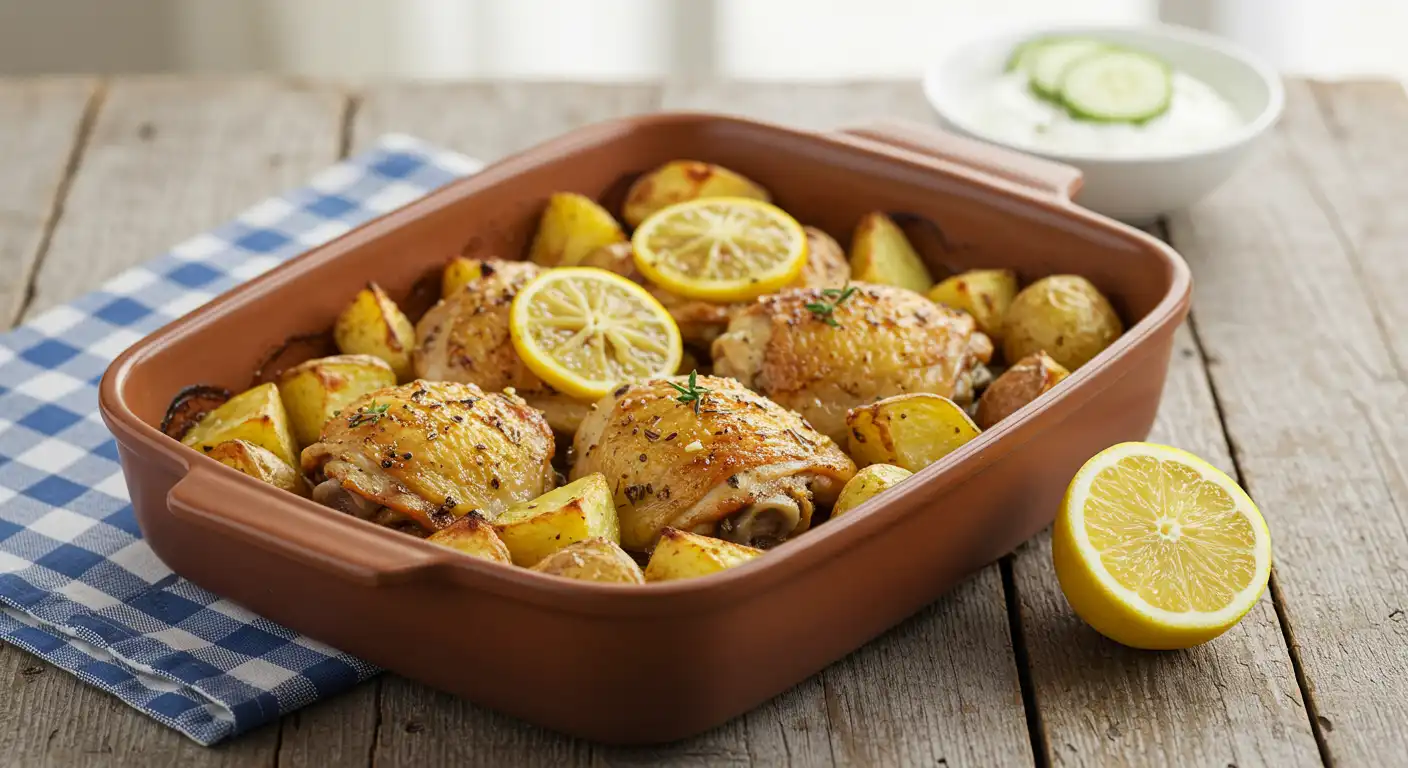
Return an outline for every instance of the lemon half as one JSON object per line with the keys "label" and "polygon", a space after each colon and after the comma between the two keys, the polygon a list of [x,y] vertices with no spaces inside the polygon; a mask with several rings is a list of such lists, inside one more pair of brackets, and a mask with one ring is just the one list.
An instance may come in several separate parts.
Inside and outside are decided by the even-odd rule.
{"label": "lemon half", "polygon": [[1076,613],[1099,632],[1122,644],[1145,649],[1185,648],[1211,640],[1236,624],[1253,606],[1267,587],[1271,563],[1270,534],[1254,502],[1230,477],[1196,456],[1174,448],[1148,443],[1122,443],[1101,452],[1087,462],[1072,480],[1053,529],[1053,563],[1063,591]]}
{"label": "lemon half", "polygon": [[805,266],[808,254],[806,233],[798,222],[778,207],[750,198],[724,197],[698,199],[669,206],[651,215],[636,230],[632,238],[636,267],[652,282],[673,293],[692,299],[720,302],[744,301],[771,293],[794,281]]}
{"label": "lemon half", "polygon": [[510,338],[521,359],[533,373],[557,390],[580,399],[598,399],[624,381],[674,374],[682,357],[681,335],[675,322],[662,305],[641,286],[606,270],[587,267],[549,269],[523,287],[514,299],[510,309]]}

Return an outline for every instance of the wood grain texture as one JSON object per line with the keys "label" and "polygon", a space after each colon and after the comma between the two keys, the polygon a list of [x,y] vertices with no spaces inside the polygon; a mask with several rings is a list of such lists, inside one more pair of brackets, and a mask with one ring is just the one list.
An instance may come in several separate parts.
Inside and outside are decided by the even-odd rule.
{"label": "wood grain texture", "polygon": [[[36,294],[26,317],[97,287],[104,279],[228,218],[262,198],[298,183],[336,159],[344,101],[336,92],[292,87],[264,81],[208,81],[141,79],[111,82],[97,113],[35,281]],[[272,724],[213,749],[204,748],[98,690],[18,650],[6,647],[0,649],[0,765],[137,765],[195,767],[273,762],[282,724]],[[15,132],[24,121],[0,114],[0,136],[17,136],[0,142],[9,169],[0,196],[2,206],[40,223],[58,185],[52,174],[64,169],[69,147],[47,151],[38,125]],[[89,86],[70,84],[28,97],[30,106],[46,121],[51,142],[75,140]],[[13,176],[41,199],[24,202],[7,185]],[[335,739],[319,744],[320,764],[327,765]],[[300,746],[301,731],[295,727],[291,745]],[[350,765],[365,765],[366,750]],[[316,707],[300,718],[317,719]],[[0,94],[11,93],[15,86],[5,85]]]}
{"label": "wood grain texture", "polygon": [[369,146],[383,133],[404,132],[485,161],[495,160],[584,125],[615,117],[653,111],[659,104],[659,87],[650,85],[596,85],[540,83],[474,83],[373,86],[360,94],[353,124],[352,141],[353,150]]}
{"label": "wood grain texture", "polygon": [[288,85],[269,80],[205,80],[154,78],[118,80],[110,85],[45,260],[29,315],[74,298],[125,268],[154,257],[183,240],[228,220],[242,209],[303,181],[336,159],[346,97],[334,90]]}
{"label": "wood grain texture", "polygon": [[[1051,563],[1049,533],[1045,533],[1022,547],[1015,558],[1014,575],[1021,601],[1030,672],[1040,710],[1045,750],[1052,765],[1150,766],[1282,766],[1319,765],[1318,751],[1269,592],[1240,624],[1215,641],[1187,651],[1164,653],[1135,651],[1105,639],[1081,621],[1064,600]],[[1174,354],[1156,425],[1149,440],[1185,448],[1235,476],[1235,471],[1194,337],[1186,325],[1177,332]]]}
{"label": "wood grain texture", "polygon": [[[1408,435],[1407,396],[1372,289],[1401,313],[1402,291],[1367,287],[1353,240],[1338,212],[1360,204],[1346,184],[1327,184],[1334,137],[1307,86],[1292,84],[1281,126],[1240,176],[1191,210],[1170,220],[1171,241],[1187,256],[1198,282],[1193,309],[1234,452],[1247,488],[1262,509],[1271,528],[1282,611],[1310,693],[1307,704],[1330,761],[1343,765],[1399,764],[1408,747],[1408,637],[1408,468],[1404,437]],[[1363,162],[1357,170],[1367,189],[1387,189],[1397,161],[1381,158],[1378,166]],[[1365,128],[1363,115],[1354,130],[1381,134],[1389,128]]]}
{"label": "wood grain texture", "polygon": [[0,185],[0,323],[7,327],[21,314],[38,257],[45,246],[61,202],[59,197],[70,166],[79,151],[85,112],[96,95],[97,82],[83,79],[43,79],[35,80],[0,81],[0,168],[4,168],[4,183]]}

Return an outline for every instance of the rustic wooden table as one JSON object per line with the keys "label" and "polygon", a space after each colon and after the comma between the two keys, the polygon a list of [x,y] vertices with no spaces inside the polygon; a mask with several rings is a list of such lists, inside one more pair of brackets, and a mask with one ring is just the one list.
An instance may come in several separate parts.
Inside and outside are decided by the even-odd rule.
{"label": "rustic wooden table", "polygon": [[[757,710],[687,743],[651,750],[606,748],[550,734],[389,674],[212,750],[205,749],[19,650],[0,646],[0,764],[196,766],[255,763],[285,766],[674,764],[1043,765],[1403,765],[1408,757],[1408,246],[1408,97],[1390,83],[1294,84],[1276,135],[1234,181],[1191,211],[1168,218],[1158,231],[1189,259],[1197,282],[1192,320],[1181,330],[1155,438],[1192,450],[1235,475],[1258,501],[1272,528],[1276,561],[1270,593],[1237,628],[1207,646],[1170,654],[1135,652],[1105,641],[1074,617],[1057,587],[1044,534],[892,631]],[[315,172],[391,130],[409,133],[490,160],[589,121],[663,108],[722,109],[820,129],[879,116],[930,119],[916,84],[619,86],[560,84],[343,85],[271,80],[0,80],[0,318],[18,324]]]}

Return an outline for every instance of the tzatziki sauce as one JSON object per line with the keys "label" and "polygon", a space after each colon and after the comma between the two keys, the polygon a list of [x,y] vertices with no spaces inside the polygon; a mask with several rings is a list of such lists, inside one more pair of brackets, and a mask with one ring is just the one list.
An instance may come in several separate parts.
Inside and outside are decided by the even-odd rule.
{"label": "tzatziki sauce", "polygon": [[1243,125],[1244,121],[1228,101],[1204,82],[1181,72],[1174,72],[1172,79],[1173,94],[1168,110],[1158,117],[1142,124],[1097,122],[1075,118],[1059,105],[1036,96],[1031,90],[1028,76],[1022,72],[1011,72],[1003,75],[981,90],[974,106],[973,127],[981,133],[1007,143],[1034,150],[1090,155],[1124,156],[1153,153],[1172,153],[1202,149],[1218,143]]}

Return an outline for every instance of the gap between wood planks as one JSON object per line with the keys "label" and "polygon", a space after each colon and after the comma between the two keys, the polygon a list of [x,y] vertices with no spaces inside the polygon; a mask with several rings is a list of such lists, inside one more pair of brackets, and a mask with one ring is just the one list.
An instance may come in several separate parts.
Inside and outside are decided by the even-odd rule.
{"label": "gap between wood planks", "polygon": [[25,286],[22,298],[11,317],[6,322],[6,329],[16,327],[34,301],[37,283],[56,230],[63,215],[65,202],[89,141],[107,91],[107,80],[100,80],[94,84],[72,142],[72,147],[45,223],[40,240],[25,276]]}
{"label": "gap between wood planks", "polygon": [[[1321,761],[1328,768],[1332,763],[1313,696],[1285,609],[1284,600],[1277,583],[1276,570],[1273,564],[1268,587],[1269,594],[1302,698]],[[1215,413],[1226,443],[1236,482],[1245,490],[1248,486],[1242,469],[1240,451],[1229,429],[1222,399],[1209,371],[1210,358],[1205,348],[1194,314],[1190,307],[1187,322],[1194,349],[1198,354],[1204,379],[1212,398]],[[1167,220],[1162,217],[1155,226],[1156,235],[1166,243],[1173,244]]]}

